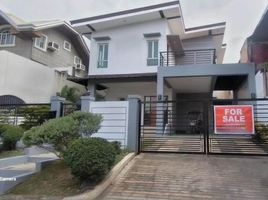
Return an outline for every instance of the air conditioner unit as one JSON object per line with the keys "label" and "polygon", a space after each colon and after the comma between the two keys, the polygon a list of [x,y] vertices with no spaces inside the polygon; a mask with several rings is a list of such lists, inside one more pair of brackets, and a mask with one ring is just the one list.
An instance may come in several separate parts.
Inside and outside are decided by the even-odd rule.
{"label": "air conditioner unit", "polygon": [[59,45],[55,42],[49,42],[47,48],[48,49],[53,51],[58,50],[59,50]]}
{"label": "air conditioner unit", "polygon": [[77,64],[75,68],[77,70],[81,70],[85,71],[86,69],[85,65],[81,64]]}

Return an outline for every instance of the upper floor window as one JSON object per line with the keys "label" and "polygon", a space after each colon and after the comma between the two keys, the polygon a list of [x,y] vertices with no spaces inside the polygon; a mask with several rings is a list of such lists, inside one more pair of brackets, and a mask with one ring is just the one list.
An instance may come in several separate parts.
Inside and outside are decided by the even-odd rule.
{"label": "upper floor window", "polygon": [[98,46],[98,60],[97,67],[100,68],[107,68],[108,66],[108,43],[99,43]]}
{"label": "upper floor window", "polygon": [[4,30],[0,31],[0,46],[4,47],[5,46],[15,46],[15,36],[11,34],[12,33],[8,30]]}
{"label": "upper floor window", "polygon": [[67,41],[64,41],[63,48],[68,51],[71,51],[71,43]]}
{"label": "upper floor window", "polygon": [[149,40],[147,41],[148,45],[148,49],[147,64],[149,66],[157,66],[158,64],[158,59],[159,45],[159,41],[157,40]]}
{"label": "upper floor window", "polygon": [[75,65],[82,64],[82,62],[81,58],[77,57],[79,56],[74,56],[74,63]]}
{"label": "upper floor window", "polygon": [[48,37],[45,35],[41,35],[43,36],[34,39],[34,46],[39,49],[45,51],[46,51],[47,47],[47,43]]}

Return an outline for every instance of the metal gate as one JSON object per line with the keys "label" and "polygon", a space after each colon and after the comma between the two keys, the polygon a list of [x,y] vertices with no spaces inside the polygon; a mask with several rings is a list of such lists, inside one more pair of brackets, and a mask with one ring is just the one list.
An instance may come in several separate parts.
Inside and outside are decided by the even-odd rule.
{"label": "metal gate", "polygon": [[[139,140],[139,152],[159,152],[182,153],[220,154],[243,155],[268,155],[268,99],[246,99],[224,100],[194,100],[167,101],[149,101],[141,102],[141,116]],[[214,105],[252,105],[254,111],[255,135],[243,134],[237,134],[233,133],[229,134],[216,134],[214,131]]]}
{"label": "metal gate", "polygon": [[255,135],[243,134],[215,134],[214,129],[215,122],[214,120],[214,116],[208,121],[212,121],[214,123],[210,123],[210,128],[209,133],[207,139],[208,140],[207,145],[208,153],[213,154],[220,154],[253,155],[268,155],[268,99],[235,99],[231,100],[212,100],[211,102],[210,111],[213,116],[213,107],[217,105],[249,105],[253,106],[254,122]]}
{"label": "metal gate", "polygon": [[206,143],[207,141],[205,136],[206,124],[206,109],[207,105],[205,101],[198,100],[182,100],[178,101],[149,101],[141,102],[141,122],[139,140],[139,148],[140,152],[161,152],[184,153],[206,153]]}

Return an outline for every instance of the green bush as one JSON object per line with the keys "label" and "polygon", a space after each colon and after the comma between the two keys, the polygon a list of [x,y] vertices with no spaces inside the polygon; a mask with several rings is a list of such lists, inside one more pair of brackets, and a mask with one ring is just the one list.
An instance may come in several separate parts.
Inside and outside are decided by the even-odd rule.
{"label": "green bush", "polygon": [[29,130],[24,134],[23,139],[24,144],[28,146],[35,145],[39,146],[44,148],[44,144],[51,144],[54,148],[55,151],[51,151],[57,155],[57,156],[62,157],[62,152],[64,152],[69,144],[74,140],[79,138],[82,134],[88,136],[95,132],[97,132],[100,127],[101,120],[102,120],[101,116],[90,113],[75,112],[65,117],[50,120],[46,122],[40,126],[34,127]]}
{"label": "green bush", "polygon": [[4,126],[2,126],[3,133],[1,135],[3,143],[3,147],[2,145],[3,150],[12,150],[16,149],[16,145],[17,141],[19,141],[23,135],[24,129],[18,126],[6,125]]}
{"label": "green bush", "polygon": [[81,138],[71,143],[68,147],[63,156],[66,163],[71,169],[72,174],[77,177],[81,180],[85,180],[89,181],[96,182],[100,181],[109,171],[113,165],[115,161],[116,156],[116,152],[113,145],[104,139],[98,138]]}
{"label": "green bush", "polygon": [[267,124],[263,124],[257,123],[255,125],[255,134],[254,138],[258,140],[264,140],[268,139],[268,126]]}
{"label": "green bush", "polygon": [[121,143],[117,141],[114,141],[110,143],[113,145],[113,146],[115,150],[116,154],[120,154],[121,152]]}

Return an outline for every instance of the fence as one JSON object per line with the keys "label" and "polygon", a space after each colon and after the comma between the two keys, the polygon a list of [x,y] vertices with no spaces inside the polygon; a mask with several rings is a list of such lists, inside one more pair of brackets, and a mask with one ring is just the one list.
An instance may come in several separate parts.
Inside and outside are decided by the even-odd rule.
{"label": "fence", "polygon": [[[187,153],[227,154],[250,155],[268,155],[268,99],[245,99],[223,100],[216,100],[202,99],[198,100],[188,99],[189,100],[166,101],[144,102],[141,103],[142,110],[141,119],[139,143],[140,148],[140,152],[164,152]],[[215,124],[214,107],[220,105],[236,107],[236,108],[245,106],[253,109],[254,117],[250,126],[255,134],[245,131],[249,124],[244,121],[244,124],[233,118],[231,122],[228,126],[229,132],[214,132]],[[242,121],[246,119],[243,116]]]}
{"label": "fence", "polygon": [[60,116],[66,116],[74,112],[74,111],[78,111],[81,110],[81,106],[80,104],[72,103],[61,103]]}
{"label": "fence", "polygon": [[0,105],[0,123],[5,124],[19,125],[26,129],[30,129],[31,127],[40,125],[41,124],[47,120],[55,117],[56,116],[54,111],[50,111],[50,104],[8,104],[4,105]]}
{"label": "fence", "polygon": [[105,102],[91,102],[89,112],[102,115],[103,119],[100,130],[96,133],[91,136],[95,137],[99,137],[107,139],[109,141],[116,141],[120,142],[122,147],[126,147],[128,142],[128,121],[129,105],[128,101],[109,101]]}

